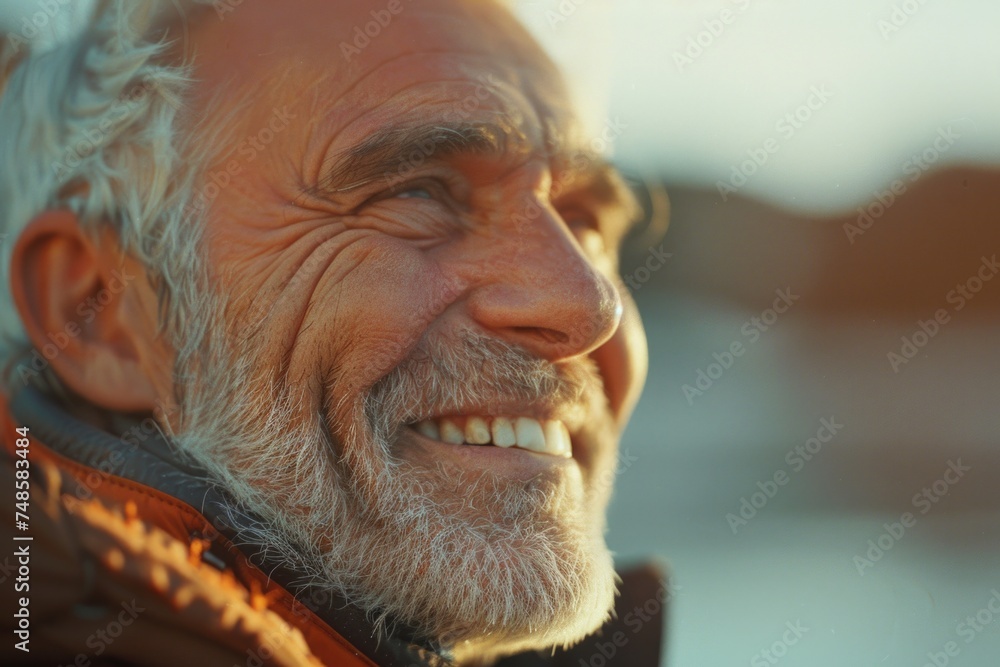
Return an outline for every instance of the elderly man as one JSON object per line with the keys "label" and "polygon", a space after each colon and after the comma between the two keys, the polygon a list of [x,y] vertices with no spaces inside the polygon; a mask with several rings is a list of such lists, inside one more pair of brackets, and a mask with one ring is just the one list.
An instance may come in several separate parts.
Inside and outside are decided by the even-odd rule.
{"label": "elderly man", "polygon": [[49,50],[35,53],[8,39],[6,84],[0,108],[0,217],[4,230],[5,460],[5,579],[6,659],[18,664],[395,665],[657,664],[664,588],[652,569],[617,577],[603,536],[620,435],[645,377],[645,341],[634,306],[617,277],[617,252],[637,208],[621,178],[592,151],[553,65],[501,3],[466,0],[223,2],[209,6],[101,1],[87,30]]}

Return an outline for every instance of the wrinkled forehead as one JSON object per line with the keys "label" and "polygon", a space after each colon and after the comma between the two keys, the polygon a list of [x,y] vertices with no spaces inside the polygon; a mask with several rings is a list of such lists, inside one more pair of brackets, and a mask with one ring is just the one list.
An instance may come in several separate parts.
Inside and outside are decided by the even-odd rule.
{"label": "wrinkled forehead", "polygon": [[190,26],[184,41],[199,84],[195,98],[208,108],[223,90],[251,98],[251,104],[270,107],[304,99],[336,121],[348,125],[365,115],[365,126],[385,124],[403,114],[419,112],[426,118],[440,117],[444,121],[468,120],[473,111],[480,118],[491,114],[516,125],[530,143],[572,143],[580,131],[559,73],[535,41],[501,3],[481,0],[296,0],[279,3],[244,3],[225,13],[209,12]]}

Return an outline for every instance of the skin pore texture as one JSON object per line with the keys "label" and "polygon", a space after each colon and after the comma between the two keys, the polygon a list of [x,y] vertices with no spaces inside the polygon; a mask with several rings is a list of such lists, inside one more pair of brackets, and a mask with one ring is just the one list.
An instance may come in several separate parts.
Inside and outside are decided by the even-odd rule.
{"label": "skin pore texture", "polygon": [[[247,527],[247,540],[303,570],[315,585],[331,587],[369,611],[389,630],[401,621],[471,665],[517,651],[573,644],[605,621],[613,603],[615,576],[603,535],[620,434],[645,379],[645,342],[636,309],[617,277],[617,252],[635,209],[619,177],[587,149],[559,75],[525,31],[498,3],[455,0],[402,1],[400,11],[358,52],[342,49],[371,18],[372,2],[300,0],[290,3],[245,3],[219,21],[211,14],[190,25],[176,49],[192,63],[191,117],[211,119],[224,141],[207,166],[198,198],[205,217],[203,253],[210,288],[203,307],[212,323],[202,356],[180,369],[154,325],[158,301],[140,265],[120,304],[53,364],[63,381],[89,402],[110,410],[150,410],[181,396],[168,428],[179,448],[204,465],[241,507],[254,511],[267,525]],[[33,341],[58,328],[58,317],[27,306],[32,273],[68,266],[48,282],[78,297],[101,284],[103,267],[119,266],[113,238],[100,243],[73,231],[72,221],[49,214],[33,224],[15,252],[15,294]],[[514,448],[449,444],[417,432],[421,421],[473,416],[561,420],[571,436],[572,456],[561,457]],[[87,340],[101,348],[100,364],[87,366]]]}

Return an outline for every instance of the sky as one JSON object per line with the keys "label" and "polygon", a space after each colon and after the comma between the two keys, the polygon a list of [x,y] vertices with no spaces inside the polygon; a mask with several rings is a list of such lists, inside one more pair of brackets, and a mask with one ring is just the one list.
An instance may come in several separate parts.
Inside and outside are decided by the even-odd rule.
{"label": "sky", "polygon": [[[710,187],[741,182],[733,168],[748,178],[736,190],[800,212],[835,213],[854,208],[915,168],[923,172],[955,164],[994,164],[1000,159],[1000,88],[992,81],[1000,63],[1000,43],[995,34],[1000,21],[1000,4],[981,0],[841,0],[837,3],[803,0],[615,0],[518,0],[519,13],[571,74],[593,108],[607,107],[607,117],[627,126],[616,140],[616,156],[625,166],[662,175],[671,183]],[[952,139],[946,150],[938,137],[943,132]],[[756,156],[756,168],[743,162]]]}
{"label": "sky", "polygon": [[[622,470],[611,510],[609,544],[622,559],[660,555],[671,563],[679,589],[671,609],[670,649],[674,666],[746,665],[784,634],[785,623],[802,623],[810,630],[781,666],[918,665],[956,636],[957,622],[986,604],[997,581],[998,522],[995,394],[997,283],[964,312],[900,375],[888,367],[885,355],[942,305],[949,289],[999,246],[993,210],[996,177],[927,178],[945,167],[1000,163],[1000,39],[1000,4],[977,0],[711,0],[513,0],[523,18],[569,74],[594,134],[626,169],[665,179],[673,194],[674,220],[665,242],[672,260],[636,293],[647,325],[651,354],[650,379],[623,446],[639,463]],[[872,570],[858,572],[853,559],[911,504],[912,494],[938,478],[949,459],[964,457],[976,470]],[[698,400],[687,401],[681,387],[743,335],[741,324],[771,304],[774,288],[789,285],[803,301]],[[814,433],[821,418],[836,418],[848,426],[738,534],[725,517],[785,465],[785,454]],[[818,223],[809,216],[840,215],[853,222],[857,206],[869,207],[895,185],[916,178],[926,179],[859,240],[844,234],[838,221]],[[1000,622],[961,646],[961,665],[993,665],[1000,648]],[[61,0],[0,0],[0,23],[21,30],[24,19]],[[720,207],[714,194],[743,195],[786,209],[782,212],[743,199]]]}
{"label": "sky", "polygon": [[[955,164],[992,164],[1000,161],[1000,88],[991,81],[1000,63],[1000,42],[994,35],[1000,20],[1000,4],[982,0],[843,0],[837,3],[804,0],[512,0],[519,14],[570,75],[595,133],[613,139],[615,158],[632,171],[664,177],[669,183],[705,187],[732,195],[729,189],[799,212],[835,215],[870,200],[895,180]],[[68,0],[0,0],[0,24],[22,33],[30,17],[43,17],[47,7],[61,8],[48,27],[66,20]],[[953,140],[947,146],[937,138],[943,133]]]}

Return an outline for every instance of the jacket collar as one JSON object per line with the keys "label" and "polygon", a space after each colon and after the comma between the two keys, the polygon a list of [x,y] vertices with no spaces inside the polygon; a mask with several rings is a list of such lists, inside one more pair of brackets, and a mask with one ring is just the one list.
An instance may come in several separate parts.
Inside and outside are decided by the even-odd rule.
{"label": "jacket collar", "polygon": [[302,580],[301,574],[281,564],[269,562],[256,550],[244,544],[238,525],[252,525],[261,519],[234,508],[222,489],[210,482],[205,472],[177,458],[166,440],[153,425],[150,417],[119,415],[110,418],[117,435],[100,429],[72,415],[65,406],[29,385],[11,394],[9,408],[16,421],[29,427],[33,435],[50,449],[85,466],[134,481],[176,498],[200,513],[225,537],[243,551],[248,560],[287,590],[348,641],[378,664],[388,667],[445,667],[450,664],[447,654],[433,645],[418,642],[400,623],[388,639],[379,639],[364,610],[339,597],[296,584]]}
{"label": "jacket collar", "polygon": [[[447,653],[431,643],[418,641],[404,624],[397,624],[391,637],[380,639],[364,610],[339,597],[301,585],[302,574],[281,564],[270,562],[242,539],[238,525],[252,525],[261,519],[235,509],[223,490],[210,482],[205,472],[179,459],[148,415],[105,415],[112,429],[106,432],[71,414],[65,405],[29,385],[13,392],[8,407],[15,420],[29,427],[36,438],[57,453],[83,465],[148,486],[185,503],[200,514],[233,544],[238,546],[249,561],[295,597],[357,649],[382,667],[448,667],[452,664]],[[620,593],[614,617],[599,631],[568,651],[548,656],[532,653],[506,658],[498,667],[559,667],[586,664],[596,655],[606,656],[609,637],[614,641],[620,663],[641,667],[658,666],[667,606],[671,596],[662,564],[643,565],[621,573]]]}

